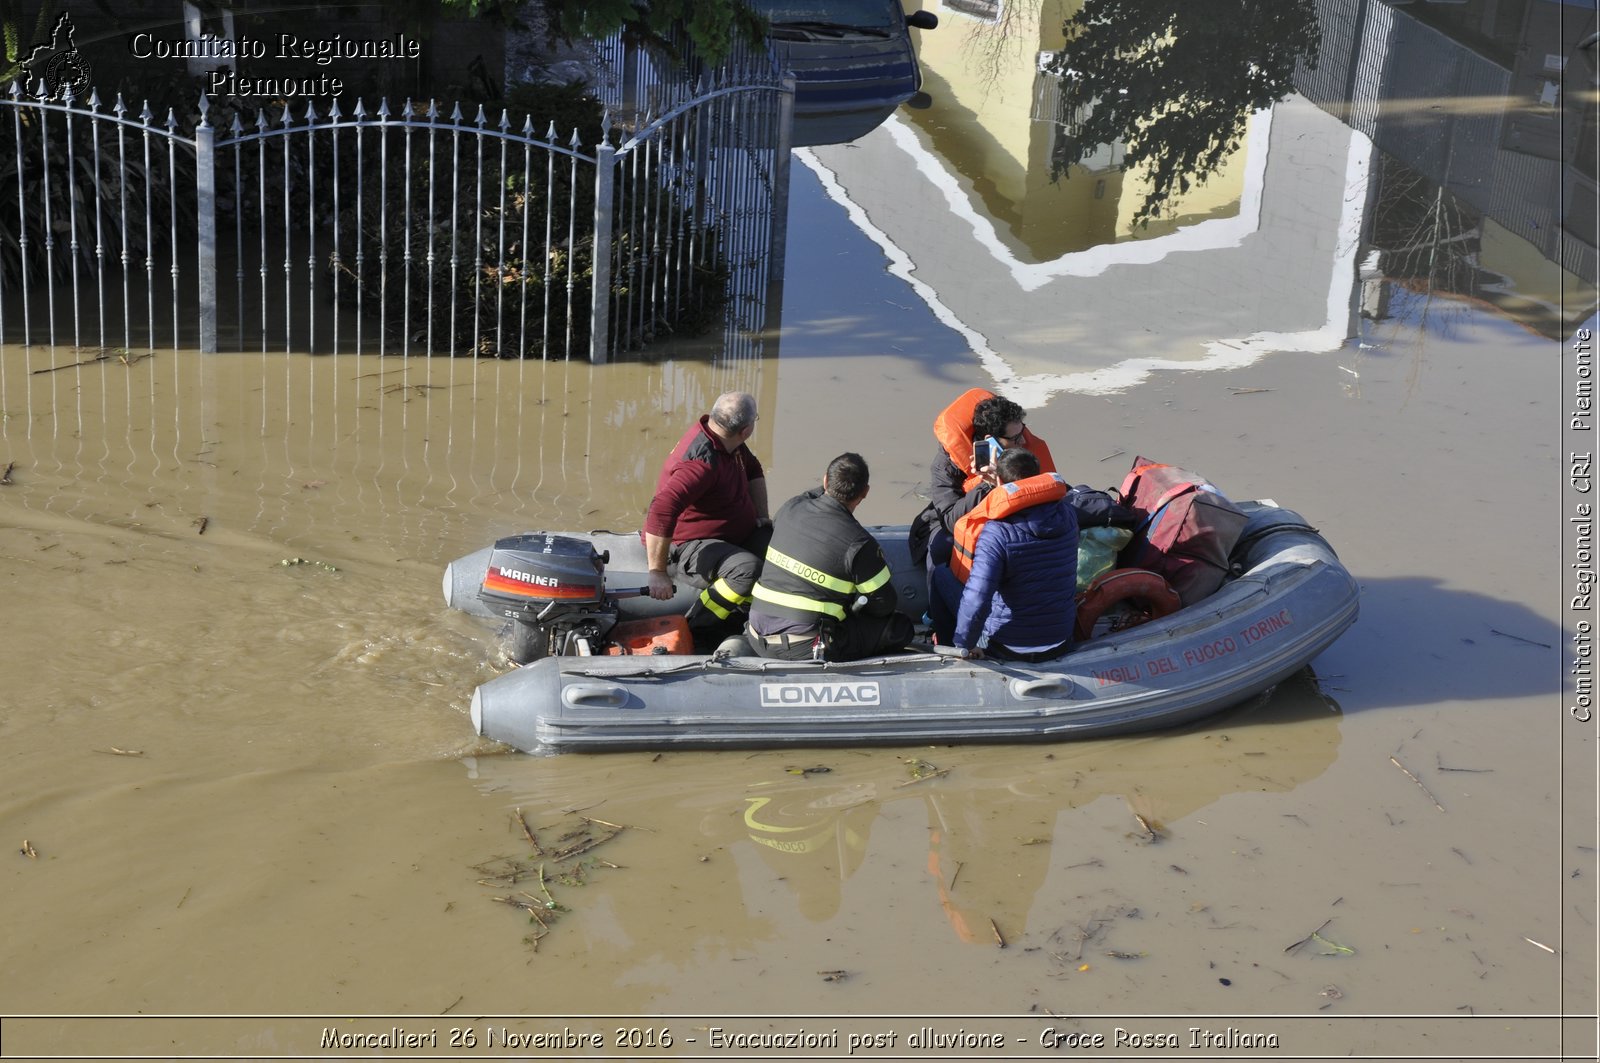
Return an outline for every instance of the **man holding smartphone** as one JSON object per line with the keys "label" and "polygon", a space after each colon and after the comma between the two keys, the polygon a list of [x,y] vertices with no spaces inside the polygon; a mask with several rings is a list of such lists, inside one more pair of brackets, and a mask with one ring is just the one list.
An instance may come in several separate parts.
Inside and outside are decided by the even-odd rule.
{"label": "man holding smartphone", "polygon": [[1017,403],[980,388],[969,389],[935,418],[934,433],[939,448],[930,466],[929,503],[912,523],[911,548],[913,559],[931,558],[931,565],[948,562],[955,522],[974,508],[997,482],[993,463],[999,453],[982,454],[979,444],[991,440],[1003,450],[1022,448],[1035,455],[1044,473],[1057,471],[1047,444],[1026,428],[1024,411]]}
{"label": "man holding smartphone", "polygon": [[692,630],[708,635],[732,631],[742,622],[771,533],[764,468],[748,446],[758,419],[756,400],[749,393],[731,392],[720,395],[710,411],[689,428],[665,460],[643,527],[649,570],[649,594],[657,600],[669,600],[674,592],[670,569],[702,591],[685,614]]}

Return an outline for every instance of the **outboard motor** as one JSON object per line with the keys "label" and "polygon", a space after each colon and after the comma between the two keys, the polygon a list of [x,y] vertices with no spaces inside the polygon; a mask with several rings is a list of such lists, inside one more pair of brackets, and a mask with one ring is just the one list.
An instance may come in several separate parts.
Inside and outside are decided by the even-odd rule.
{"label": "outboard motor", "polygon": [[603,654],[603,641],[619,619],[615,602],[605,595],[604,574],[610,553],[597,553],[589,542],[570,536],[536,533],[501,538],[494,544],[478,597],[496,614],[511,621],[507,655],[519,665],[544,656]]}

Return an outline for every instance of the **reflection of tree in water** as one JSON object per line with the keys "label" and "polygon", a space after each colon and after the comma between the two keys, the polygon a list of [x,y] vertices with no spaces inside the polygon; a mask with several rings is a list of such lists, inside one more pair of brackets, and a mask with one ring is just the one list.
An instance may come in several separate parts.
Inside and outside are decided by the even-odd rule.
{"label": "reflection of tree in water", "polygon": [[1314,66],[1322,33],[1310,0],[1088,0],[1065,24],[1067,42],[1048,68],[1061,79],[1061,112],[1079,119],[1057,143],[1052,161],[1053,177],[1060,178],[1103,145],[1124,145],[1123,169],[1146,167],[1151,187],[1133,220],[1141,225],[1160,215],[1164,201],[1206,181],[1239,146],[1250,114],[1284,98],[1291,90],[1291,76],[1301,59]]}
{"label": "reflection of tree in water", "polygon": [[1497,301],[1506,285],[1506,277],[1480,267],[1482,216],[1427,177],[1390,156],[1380,154],[1374,177],[1376,185],[1368,243],[1379,253],[1364,279],[1363,315],[1379,321],[1392,316],[1387,293],[1374,286],[1391,284],[1413,294],[1417,313],[1427,314],[1435,296]]}

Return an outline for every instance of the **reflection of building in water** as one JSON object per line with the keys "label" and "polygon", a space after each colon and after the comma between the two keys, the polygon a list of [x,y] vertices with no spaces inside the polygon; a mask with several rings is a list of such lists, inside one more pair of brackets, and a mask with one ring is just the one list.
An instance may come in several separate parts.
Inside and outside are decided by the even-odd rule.
{"label": "reflection of building in water", "polygon": [[1064,101],[1059,78],[1045,69],[1064,44],[1064,22],[1082,6],[1082,0],[1047,0],[1035,5],[974,3],[969,0],[924,0],[921,6],[941,16],[939,32],[922,35],[919,47],[929,105],[906,115],[931,147],[960,177],[1022,258],[1042,262],[1104,243],[1162,235],[1209,218],[1233,217],[1239,212],[1245,177],[1245,149],[1235,153],[1204,183],[1166,204],[1162,216],[1145,228],[1134,228],[1133,219],[1150,186],[1144,167],[1124,172],[1122,143],[1088,145],[1088,156],[1059,181],[1052,178],[1052,161],[1061,139],[1075,136],[1085,114]]}
{"label": "reflection of building in water", "polygon": [[[1511,0],[1490,4],[1388,6],[1375,0],[1318,0],[1324,43],[1317,67],[1296,72],[1297,89],[1372,139],[1378,151],[1366,243],[1379,254],[1368,261],[1387,280],[1413,290],[1487,300],[1541,333],[1559,335],[1592,312],[1596,271],[1596,56],[1577,47],[1596,29],[1595,5],[1545,0]],[[1366,309],[1376,317],[1385,313],[1381,294],[1372,293]],[[1568,320],[1559,319],[1564,292]]]}

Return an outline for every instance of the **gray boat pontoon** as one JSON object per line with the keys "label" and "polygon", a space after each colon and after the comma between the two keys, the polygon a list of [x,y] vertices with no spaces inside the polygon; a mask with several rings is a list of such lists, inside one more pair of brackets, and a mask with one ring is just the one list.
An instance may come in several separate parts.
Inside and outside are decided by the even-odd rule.
{"label": "gray boat pontoon", "polygon": [[[1358,613],[1358,587],[1326,541],[1296,513],[1265,501],[1239,503],[1250,519],[1233,554],[1235,573],[1216,593],[1168,616],[1077,644],[1063,658],[1038,664],[967,660],[926,651],[846,663],[776,661],[754,656],[738,639],[711,654],[606,655],[595,651],[610,624],[681,613],[691,601],[686,587],[671,602],[615,593],[647,583],[643,545],[638,534],[537,535],[518,537],[524,559],[556,544],[581,543],[598,553],[552,578],[497,563],[494,569],[552,584],[590,581],[588,610],[555,652],[482,684],[472,696],[471,717],[479,734],[528,752],[1035,741],[1092,737],[1175,726],[1253,698],[1301,669],[1349,627]],[[442,584],[447,605],[490,619],[514,615],[485,583],[501,542],[449,564]],[[906,611],[919,616],[927,602],[924,575],[909,559],[904,526],[871,528],[884,548]],[[508,622],[527,651],[529,631],[538,636],[533,653],[550,653],[549,618],[570,607],[560,602]]]}

